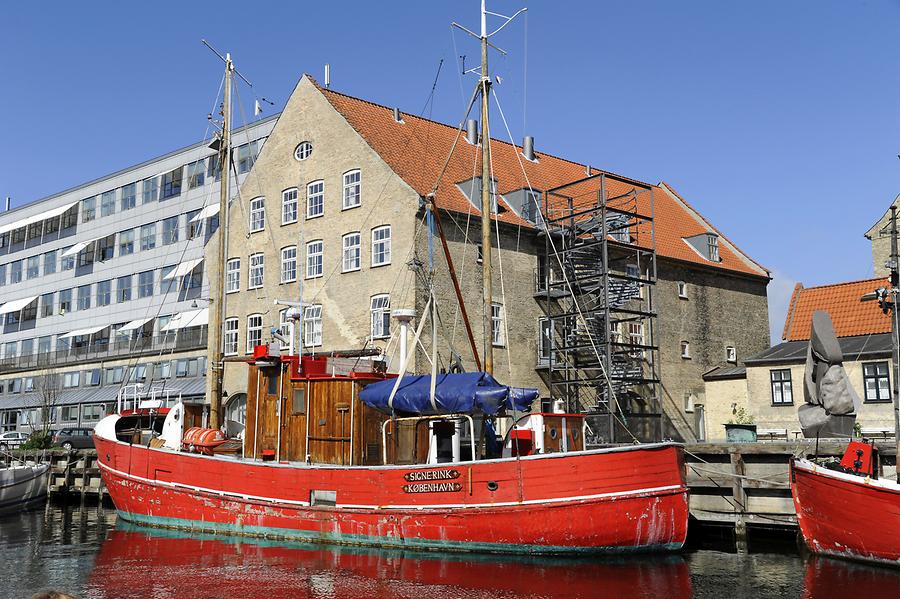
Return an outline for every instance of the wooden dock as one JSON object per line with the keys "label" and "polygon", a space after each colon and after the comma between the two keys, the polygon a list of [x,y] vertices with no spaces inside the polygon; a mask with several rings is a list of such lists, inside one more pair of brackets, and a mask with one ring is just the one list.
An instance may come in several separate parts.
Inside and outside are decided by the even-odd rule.
{"label": "wooden dock", "polygon": [[[816,452],[816,440],[798,440],[783,442],[686,444],[686,464],[688,484],[690,489],[690,515],[700,523],[733,526],[738,540],[746,538],[748,527],[796,529],[797,521],[790,490],[788,465],[791,457],[812,457]],[[881,477],[896,477],[896,445],[891,440],[878,444],[882,465]],[[818,456],[840,458],[846,447],[846,440],[818,441]]]}
{"label": "wooden dock", "polygon": [[65,497],[71,499],[83,499],[90,497],[102,500],[106,494],[106,490],[101,478],[100,471],[97,461],[97,450],[74,450],[70,452],[60,449],[51,450],[14,450],[9,454],[20,460],[50,463],[50,477],[48,483],[48,495],[56,497]]}

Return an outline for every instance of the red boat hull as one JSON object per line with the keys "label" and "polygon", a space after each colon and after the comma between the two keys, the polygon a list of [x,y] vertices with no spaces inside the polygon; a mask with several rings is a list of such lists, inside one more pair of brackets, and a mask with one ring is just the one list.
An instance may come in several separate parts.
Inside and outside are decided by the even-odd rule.
{"label": "red boat hull", "polygon": [[[678,550],[683,544],[687,533],[688,497],[683,474],[682,447],[670,444],[427,466],[348,467],[266,463],[184,453],[127,444],[95,436],[101,471],[110,496],[123,519],[142,524],[209,532],[334,543],[451,551],[570,554],[615,551]],[[312,491],[335,491],[334,505],[311,505]]]}
{"label": "red boat hull", "polygon": [[791,464],[791,488],[799,525],[807,546],[812,552],[839,557],[884,563],[900,567],[900,485],[887,480],[875,480],[829,470],[805,460],[794,460]]}

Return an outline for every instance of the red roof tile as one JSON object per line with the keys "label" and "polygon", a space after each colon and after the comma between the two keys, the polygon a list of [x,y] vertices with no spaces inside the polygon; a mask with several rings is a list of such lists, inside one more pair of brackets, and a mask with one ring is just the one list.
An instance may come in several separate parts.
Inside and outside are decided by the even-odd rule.
{"label": "red roof tile", "polygon": [[[456,145],[435,193],[436,202],[442,209],[478,215],[480,211],[470,203],[457,184],[480,175],[481,154],[480,147],[467,144],[464,131],[458,135],[458,128],[405,113],[402,124],[394,120],[393,109],[323,88],[310,78],[331,104],[399,176],[423,197],[431,193],[457,137]],[[652,189],[656,250],[659,255],[684,261],[765,277],[769,274],[730,243],[720,244],[720,263],[711,263],[696,252],[683,238],[710,232],[720,234],[667,185],[655,186],[607,172],[606,187],[607,197],[613,197],[637,189]],[[544,191],[582,179],[586,176],[586,166],[541,152],[535,152],[538,161],[533,162],[521,157],[521,147],[494,139],[491,146],[493,170],[500,195],[530,186],[534,189]],[[501,222],[530,227],[534,226],[520,217],[501,200],[501,212],[497,217]],[[650,214],[649,197],[639,200],[637,210]]]}
{"label": "red roof tile", "polygon": [[890,317],[882,312],[876,301],[861,301],[862,296],[888,284],[887,279],[876,278],[864,280],[806,288],[799,283],[794,291],[785,324],[784,341],[801,341],[810,339],[812,313],[818,309],[829,313],[837,336],[842,337],[871,334],[887,333],[891,331]]}

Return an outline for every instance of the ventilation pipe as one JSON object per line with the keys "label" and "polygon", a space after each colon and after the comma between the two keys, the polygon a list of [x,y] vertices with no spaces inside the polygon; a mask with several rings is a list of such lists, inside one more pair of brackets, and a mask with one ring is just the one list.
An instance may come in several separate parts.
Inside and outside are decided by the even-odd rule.
{"label": "ventilation pipe", "polygon": [[585,172],[587,176],[592,176],[592,168],[589,164],[585,166]]}
{"label": "ventilation pipe", "polygon": [[478,145],[478,124],[477,120],[473,119],[468,119],[467,124],[466,141],[472,145]]}
{"label": "ventilation pipe", "polygon": [[534,140],[533,136],[524,136],[523,147],[522,153],[525,158],[530,161],[535,161],[534,146]]}
{"label": "ventilation pipe", "polygon": [[330,64],[326,63],[325,66],[325,87],[329,89],[331,81]]}
{"label": "ventilation pipe", "polygon": [[403,123],[402,113],[401,113],[400,109],[395,107],[393,110],[393,115],[395,122],[399,123]]}
{"label": "ventilation pipe", "polygon": [[6,197],[5,207],[5,211],[9,212],[11,205],[11,197],[9,196]]}

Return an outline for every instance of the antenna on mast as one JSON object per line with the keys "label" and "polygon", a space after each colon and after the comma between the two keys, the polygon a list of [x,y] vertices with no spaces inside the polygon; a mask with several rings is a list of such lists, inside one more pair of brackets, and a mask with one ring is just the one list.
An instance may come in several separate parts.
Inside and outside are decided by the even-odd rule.
{"label": "antenna on mast", "polygon": [[[455,22],[452,25],[480,41],[481,49],[481,65],[465,71],[463,62],[463,74],[480,69],[479,90],[481,97],[481,110],[482,132],[481,146],[482,152],[481,187],[481,245],[483,249],[482,263],[483,283],[482,326],[484,338],[484,371],[493,375],[493,286],[491,260],[491,213],[499,210],[495,208],[496,192],[491,174],[489,111],[489,101],[491,81],[488,70],[488,46],[505,56],[507,52],[491,43],[489,39],[503,29],[519,15],[527,11],[527,8],[522,8],[511,16],[491,12],[486,9],[486,0],[481,0],[480,35]],[[492,32],[488,33],[487,22],[488,15],[503,19],[503,23]]]}

